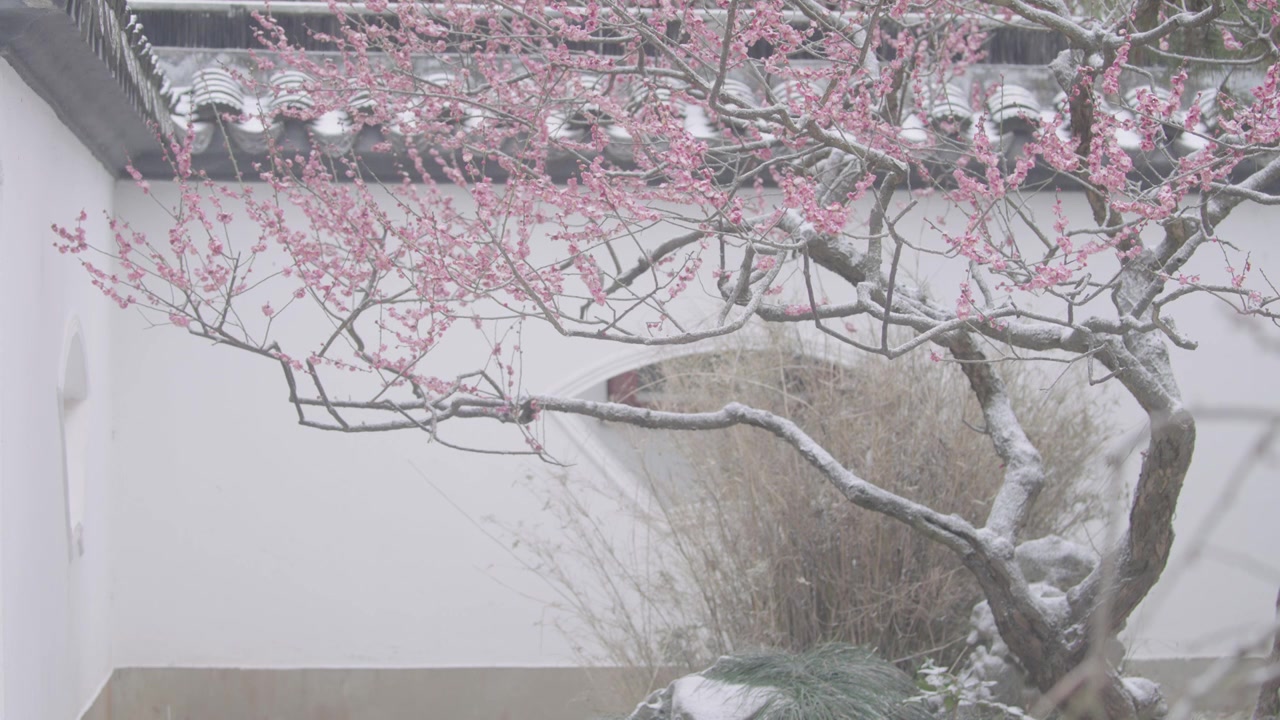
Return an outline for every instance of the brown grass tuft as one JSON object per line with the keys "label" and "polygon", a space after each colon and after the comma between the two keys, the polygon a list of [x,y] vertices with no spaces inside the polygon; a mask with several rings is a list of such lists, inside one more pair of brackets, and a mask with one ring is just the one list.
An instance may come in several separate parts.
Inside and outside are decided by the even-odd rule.
{"label": "brown grass tuft", "polygon": [[[649,685],[666,672],[700,668],[720,654],[764,647],[800,652],[832,641],[870,646],[887,658],[905,661],[928,656],[945,665],[962,653],[969,612],[981,596],[975,583],[951,553],[899,523],[852,506],[790,449],[750,427],[702,434],[609,428],[615,442],[630,443],[649,491],[619,500],[613,483],[564,480],[548,498],[567,536],[565,544],[531,543],[544,575],[564,591],[574,633],[584,634],[582,646],[604,648],[596,662],[649,669]],[[766,345],[668,361],[641,375],[649,381],[639,394],[648,404],[682,410],[714,409],[731,399],[789,416],[857,474],[878,485],[941,511],[981,523],[1002,477],[1001,466],[981,428],[981,414],[959,369],[918,354],[889,361],[867,358],[848,365],[796,350],[794,338],[778,336]],[[1055,379],[1011,364],[1003,368],[1026,432],[1039,448],[1051,477],[1025,538],[1064,532],[1101,517],[1102,497],[1083,482],[1106,433],[1086,384],[1069,374]],[[595,501],[603,497],[622,503],[636,522],[628,528],[602,519]]]}

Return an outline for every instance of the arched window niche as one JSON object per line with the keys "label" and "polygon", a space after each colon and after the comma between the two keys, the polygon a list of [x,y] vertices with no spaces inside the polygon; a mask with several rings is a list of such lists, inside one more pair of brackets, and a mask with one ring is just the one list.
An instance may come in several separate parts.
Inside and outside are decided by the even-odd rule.
{"label": "arched window niche", "polygon": [[[751,345],[657,357],[607,374],[579,394],[583,399],[622,404],[644,409],[683,412],[716,411],[729,401],[736,400],[790,414],[802,414],[815,393],[831,392],[849,367],[835,358],[806,353],[782,343]],[[587,429],[608,462],[607,474],[624,478],[659,496],[666,505],[682,505],[705,493],[706,486],[696,487],[695,477],[718,470],[717,463],[708,461],[710,451],[727,452],[726,435],[692,434],[679,430],[637,428],[625,424],[592,421]],[[767,440],[752,430],[736,434],[745,437],[754,451],[786,455],[786,449],[769,445]]]}
{"label": "arched window niche", "polygon": [[58,395],[58,406],[61,435],[63,496],[65,505],[69,552],[72,559],[83,555],[85,550],[85,517],[87,486],[88,419],[87,404],[89,389],[85,343],[79,322],[73,319],[68,327],[63,349]]}
{"label": "arched window niche", "polygon": [[[622,496],[634,496],[637,489],[647,485],[645,459],[653,460],[651,449],[664,444],[658,436],[668,434],[662,431],[648,431],[568,413],[550,413],[546,415],[547,424],[564,433],[570,445],[563,447],[565,461],[579,467],[578,472],[606,479]],[[661,381],[660,368],[671,360],[706,351],[685,346],[673,347],[627,348],[578,367],[576,372],[546,390],[549,395],[575,398],[596,402],[619,402],[639,407],[652,399],[649,386],[650,381]],[[652,433],[639,437],[639,432]]]}
{"label": "arched window niche", "polygon": [[[940,383],[949,372],[924,356],[892,365],[876,360],[859,360],[820,344],[812,348],[803,339],[762,337],[742,338],[740,343],[710,349],[666,348],[656,352],[620,354],[585,371],[559,391],[586,400],[617,403],[645,409],[684,412],[716,411],[732,400],[787,416],[820,435],[833,423],[853,426],[862,414],[884,411],[884,404],[893,400],[899,383],[925,393],[922,382]],[[678,430],[654,430],[566,415],[551,415],[555,422],[569,429],[582,452],[580,457],[593,463],[599,475],[610,478],[621,491],[634,493],[637,487],[660,494],[677,504],[689,499],[689,481],[707,473],[729,472],[728,461],[763,454],[768,462],[780,462],[787,472],[803,471],[804,462],[754,429],[716,433],[690,433]],[[972,424],[981,422],[972,409],[960,403],[958,412]],[[952,377],[961,394],[968,392],[960,377]],[[952,419],[968,432],[958,416]]]}
{"label": "arched window niche", "polygon": [[[659,411],[714,412],[732,401],[774,413],[797,424],[843,462],[888,484],[910,497],[915,491],[909,478],[888,477],[891,467],[947,467],[952,463],[995,462],[987,438],[971,429],[982,425],[981,413],[960,370],[934,361],[921,352],[891,362],[878,358],[856,358],[820,345],[812,348],[788,335],[702,352],[652,358],[599,375],[578,397]],[[707,483],[688,491],[689,483],[713,476],[772,472],[782,478],[812,473],[802,456],[757,429],[743,427],[705,433],[641,429],[618,423],[592,422],[583,427],[600,450],[606,475],[624,478],[677,504],[711,491]],[[1019,394],[1030,402],[1044,403],[1029,375],[1018,383]],[[990,489],[984,485],[977,493],[975,502],[982,502]],[[762,485],[769,493],[780,489]]]}

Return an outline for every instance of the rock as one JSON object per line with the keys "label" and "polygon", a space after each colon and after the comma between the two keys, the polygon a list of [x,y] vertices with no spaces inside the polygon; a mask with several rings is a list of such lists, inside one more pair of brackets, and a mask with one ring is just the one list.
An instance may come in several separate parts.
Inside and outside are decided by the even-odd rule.
{"label": "rock", "polygon": [[1162,720],[1168,713],[1168,707],[1158,684],[1149,679],[1137,677],[1127,677],[1122,679],[1122,683],[1134,702],[1138,720]]}
{"label": "rock", "polygon": [[634,709],[628,720],[746,720],[752,717],[778,694],[775,688],[750,686],[709,678],[700,672],[679,678],[666,687],[652,693]]}
{"label": "rock", "polygon": [[1086,577],[1094,568],[1098,561],[1097,555],[1089,549],[1060,537],[1051,535],[1022,543],[1015,549],[1015,556],[1027,583],[1047,583],[1064,591],[1073,587]]}
{"label": "rock", "polygon": [[669,686],[653,692],[642,701],[629,716],[629,720],[670,720],[670,708],[671,688]]}
{"label": "rock", "polygon": [[1023,671],[1009,655],[1007,649],[997,636],[997,643],[974,645],[964,667],[959,674],[963,683],[972,690],[972,701],[989,702],[1012,706],[1021,706],[1027,703],[1029,686]]}
{"label": "rock", "polygon": [[678,679],[671,684],[671,720],[745,720],[753,717],[767,704],[778,697],[778,688],[759,687],[730,683],[695,674]]}

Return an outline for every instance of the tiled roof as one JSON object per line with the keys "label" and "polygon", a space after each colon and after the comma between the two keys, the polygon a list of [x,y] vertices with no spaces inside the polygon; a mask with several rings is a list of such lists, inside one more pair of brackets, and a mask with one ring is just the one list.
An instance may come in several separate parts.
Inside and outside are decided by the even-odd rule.
{"label": "tiled roof", "polygon": [[[367,94],[353,94],[349,107],[329,112],[305,123],[286,117],[288,108],[307,109],[314,104],[306,89],[311,79],[295,70],[254,77],[243,54],[161,50],[162,65],[170,81],[176,125],[194,133],[197,151],[206,154],[225,153],[227,148],[251,155],[262,154],[271,142],[302,151],[314,142],[325,154],[340,155],[353,150],[372,157],[391,140],[391,147],[403,147],[407,142],[429,147],[432,138],[404,132],[393,123],[370,127],[358,117],[369,110],[372,102]],[[917,97],[898,132],[902,140],[919,148],[920,156],[943,164],[982,132],[1011,157],[1033,133],[1049,127],[1064,136],[1065,96],[1044,67],[980,65],[930,97]],[[1188,130],[1180,123],[1167,125],[1163,145],[1144,153],[1140,136],[1131,131],[1117,130],[1117,144],[1136,158],[1139,168],[1166,171],[1180,158],[1203,148],[1217,129],[1219,113],[1217,85],[1203,79],[1200,93],[1193,87],[1185,95],[1187,103],[1198,102],[1202,108],[1196,125]],[[692,103],[684,108],[685,130],[714,148],[716,144],[736,142],[720,120]],[[785,97],[796,90],[783,83],[767,90],[753,78],[735,77],[726,82],[725,91],[750,105],[762,106],[766,96]],[[603,117],[594,120],[612,141],[604,152],[609,159],[626,163],[633,145],[625,129]],[[550,136],[570,141],[586,138],[592,128],[583,118],[552,115],[547,129]],[[1169,97],[1165,88],[1132,85],[1109,111],[1124,119],[1143,91]],[[447,70],[424,61],[418,74],[426,82],[448,81]],[[478,118],[463,115],[454,120],[461,131]],[[589,88],[594,78],[581,77],[578,82]]]}
{"label": "tiled roof", "polygon": [[[432,140],[393,122],[369,125],[369,96],[354,96],[349,105],[304,123],[288,117],[287,109],[312,107],[308,77],[288,69],[266,77],[251,75],[247,50],[234,48],[217,50],[188,47],[152,47],[139,26],[139,18],[120,0],[55,0],[36,9],[22,0],[0,0],[0,50],[110,169],[121,172],[127,159],[147,177],[168,177],[172,171],[155,140],[156,130],[190,132],[197,148],[196,167],[216,178],[230,178],[250,160],[263,156],[270,142],[301,152],[315,146],[333,157],[355,150],[366,169],[379,174],[396,171],[399,159],[385,147],[431,146]],[[980,65],[929,97],[909,98],[911,111],[896,132],[929,163],[943,169],[983,133],[1012,157],[1035,132],[1057,125],[1055,132],[1066,133],[1060,123],[1061,93],[1044,64],[1001,65]],[[1197,125],[1189,129],[1176,122],[1166,127],[1165,142],[1146,152],[1133,132],[1117,131],[1117,142],[1134,156],[1139,172],[1165,172],[1181,158],[1204,146],[1216,131],[1218,78],[1199,78],[1183,97],[1202,106]],[[549,134],[568,140],[586,137],[593,121],[612,140],[604,152],[611,160],[626,163],[635,145],[624,129],[603,117],[590,120],[568,115],[550,118]],[[690,104],[684,109],[685,129],[711,146],[736,142],[727,122]],[[726,87],[746,103],[761,105],[764,98],[795,92],[786,86],[766,88],[754,77],[733,77]],[[173,11],[164,16],[168,35],[186,37],[180,29],[198,29],[200,13]],[[581,156],[548,157],[549,173],[572,175]],[[1111,110],[1122,117],[1142,88],[1130,86]],[[1234,96],[1247,97],[1247,77],[1240,72],[1228,78]],[[423,58],[418,74],[425,78],[447,70]],[[464,116],[454,120],[462,131],[477,118]],[[1025,56],[1027,48],[1008,40],[1005,44]]]}

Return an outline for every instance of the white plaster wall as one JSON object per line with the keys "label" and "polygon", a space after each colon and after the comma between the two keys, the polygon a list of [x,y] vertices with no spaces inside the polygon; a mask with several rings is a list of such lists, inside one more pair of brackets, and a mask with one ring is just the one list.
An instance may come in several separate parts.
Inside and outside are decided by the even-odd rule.
{"label": "white plaster wall", "polygon": [[[218,348],[165,329],[143,330],[135,316],[117,318],[115,370],[118,390],[118,535],[116,645],[119,666],[378,667],[533,666],[575,664],[571,650],[553,628],[543,626],[553,594],[487,534],[537,515],[541,503],[522,487],[530,467],[516,458],[457,454],[416,434],[342,436],[299,427],[286,397],[280,369],[270,361]],[[474,424],[448,437],[463,442],[494,428]],[[122,208],[132,207],[132,198],[122,191]]]}
{"label": "white plaster wall", "polygon": [[[461,454],[426,442],[419,434],[340,436],[297,427],[279,371],[272,363],[196,341],[171,328],[149,329],[133,314],[116,315],[113,373],[118,391],[116,654],[120,666],[188,665],[269,667],[542,665],[574,663],[569,645],[543,623],[554,595],[472,521],[508,524],[540,517],[541,505],[521,488],[528,473],[541,471],[520,460]],[[1229,550],[1189,563],[1182,543],[1175,554],[1169,592],[1158,591],[1131,628],[1135,656],[1212,655],[1238,639],[1230,630],[1269,623],[1279,572],[1272,554],[1280,533],[1268,510],[1280,506],[1280,490],[1270,467],[1262,467],[1244,482],[1205,546]],[[1198,354],[1178,353],[1175,363],[1191,402],[1277,405],[1277,358],[1252,353],[1211,303],[1190,304],[1176,315],[1181,327],[1206,341]],[[628,348],[583,341],[569,342],[539,331],[524,337],[526,387],[582,386],[585,378],[640,362]],[[1223,491],[1222,471],[1238,457],[1243,436],[1235,425],[1206,422],[1178,521],[1179,537],[1188,538]],[[124,182],[117,186],[117,209],[144,229],[163,230],[152,200]],[[1251,211],[1226,236],[1264,248],[1280,213]],[[548,423],[549,445],[568,460],[585,458],[559,423]],[[455,440],[480,439],[494,427],[482,423],[455,427]],[[1227,556],[1251,556],[1258,566],[1247,572]],[[1140,419],[1131,401],[1122,407],[1127,428]],[[923,272],[937,292],[954,279]],[[1036,198],[1032,206],[1049,217],[1049,198]],[[455,352],[435,358],[444,367],[460,359]],[[576,472],[600,472],[599,465],[583,462]],[[152,183],[161,196],[172,189]]]}
{"label": "white plaster wall", "polygon": [[[146,330],[135,314],[114,317],[116,340],[113,368],[118,391],[118,536],[116,644],[119,666],[374,667],[530,666],[575,664],[570,648],[553,628],[543,626],[552,594],[486,533],[536,515],[540,503],[521,486],[530,468],[520,459],[458,454],[414,434],[343,436],[298,427],[276,364],[216,347],[165,328]],[[139,219],[138,227],[161,228],[149,209],[155,205],[126,182],[117,186],[117,207],[123,216]],[[482,425],[462,428],[471,434],[493,431]],[[155,183],[156,195],[170,189]]]}
{"label": "white plaster wall", "polygon": [[[71,223],[82,208],[90,211],[89,236],[102,240],[106,230],[102,212],[112,207],[112,178],[7,63],[0,62],[0,242],[3,246],[0,276],[0,421],[0,636],[2,640],[3,718],[63,720],[79,717],[111,673],[110,592],[110,490],[107,472],[110,441],[111,382],[108,370],[110,337],[106,304],[76,265],[53,249],[50,222]],[[68,326],[78,317],[87,351],[89,391],[86,403],[84,555],[71,552],[66,521],[58,393]]]}
{"label": "white plaster wall", "polygon": [[141,332],[132,326],[119,332],[119,495],[117,655],[120,666],[196,666],[293,667],[535,665],[568,660],[555,633],[538,628],[543,606],[501,584],[532,585],[511,574],[512,559],[432,489],[432,482],[474,517],[520,518],[535,510],[516,486],[521,476],[518,463],[459,456],[425,444],[425,437],[339,437],[299,428],[282,394],[279,368],[164,332]]}
{"label": "white plaster wall", "polygon": [[[528,490],[528,475],[549,472],[546,466],[520,458],[466,454],[428,443],[424,433],[339,435],[298,427],[278,366],[261,358],[211,346],[172,328],[149,329],[131,312],[115,319],[118,535],[116,645],[118,666],[381,667],[578,665],[572,647],[551,624],[555,591],[526,571],[496,536],[520,523],[543,522],[543,498]],[[527,351],[523,370],[530,387],[559,387],[593,371],[599,383],[635,357],[628,348],[585,341],[570,343],[539,327],[521,340]],[[117,186],[117,210],[139,229],[164,232],[152,199],[124,181]],[[489,352],[462,328],[445,353],[433,359],[433,371],[443,374]],[[444,428],[447,440],[474,444],[504,430],[483,421]],[[580,460],[581,451],[557,423],[547,423],[548,441],[567,460]],[[171,197],[172,187],[152,182],[153,196]]]}

